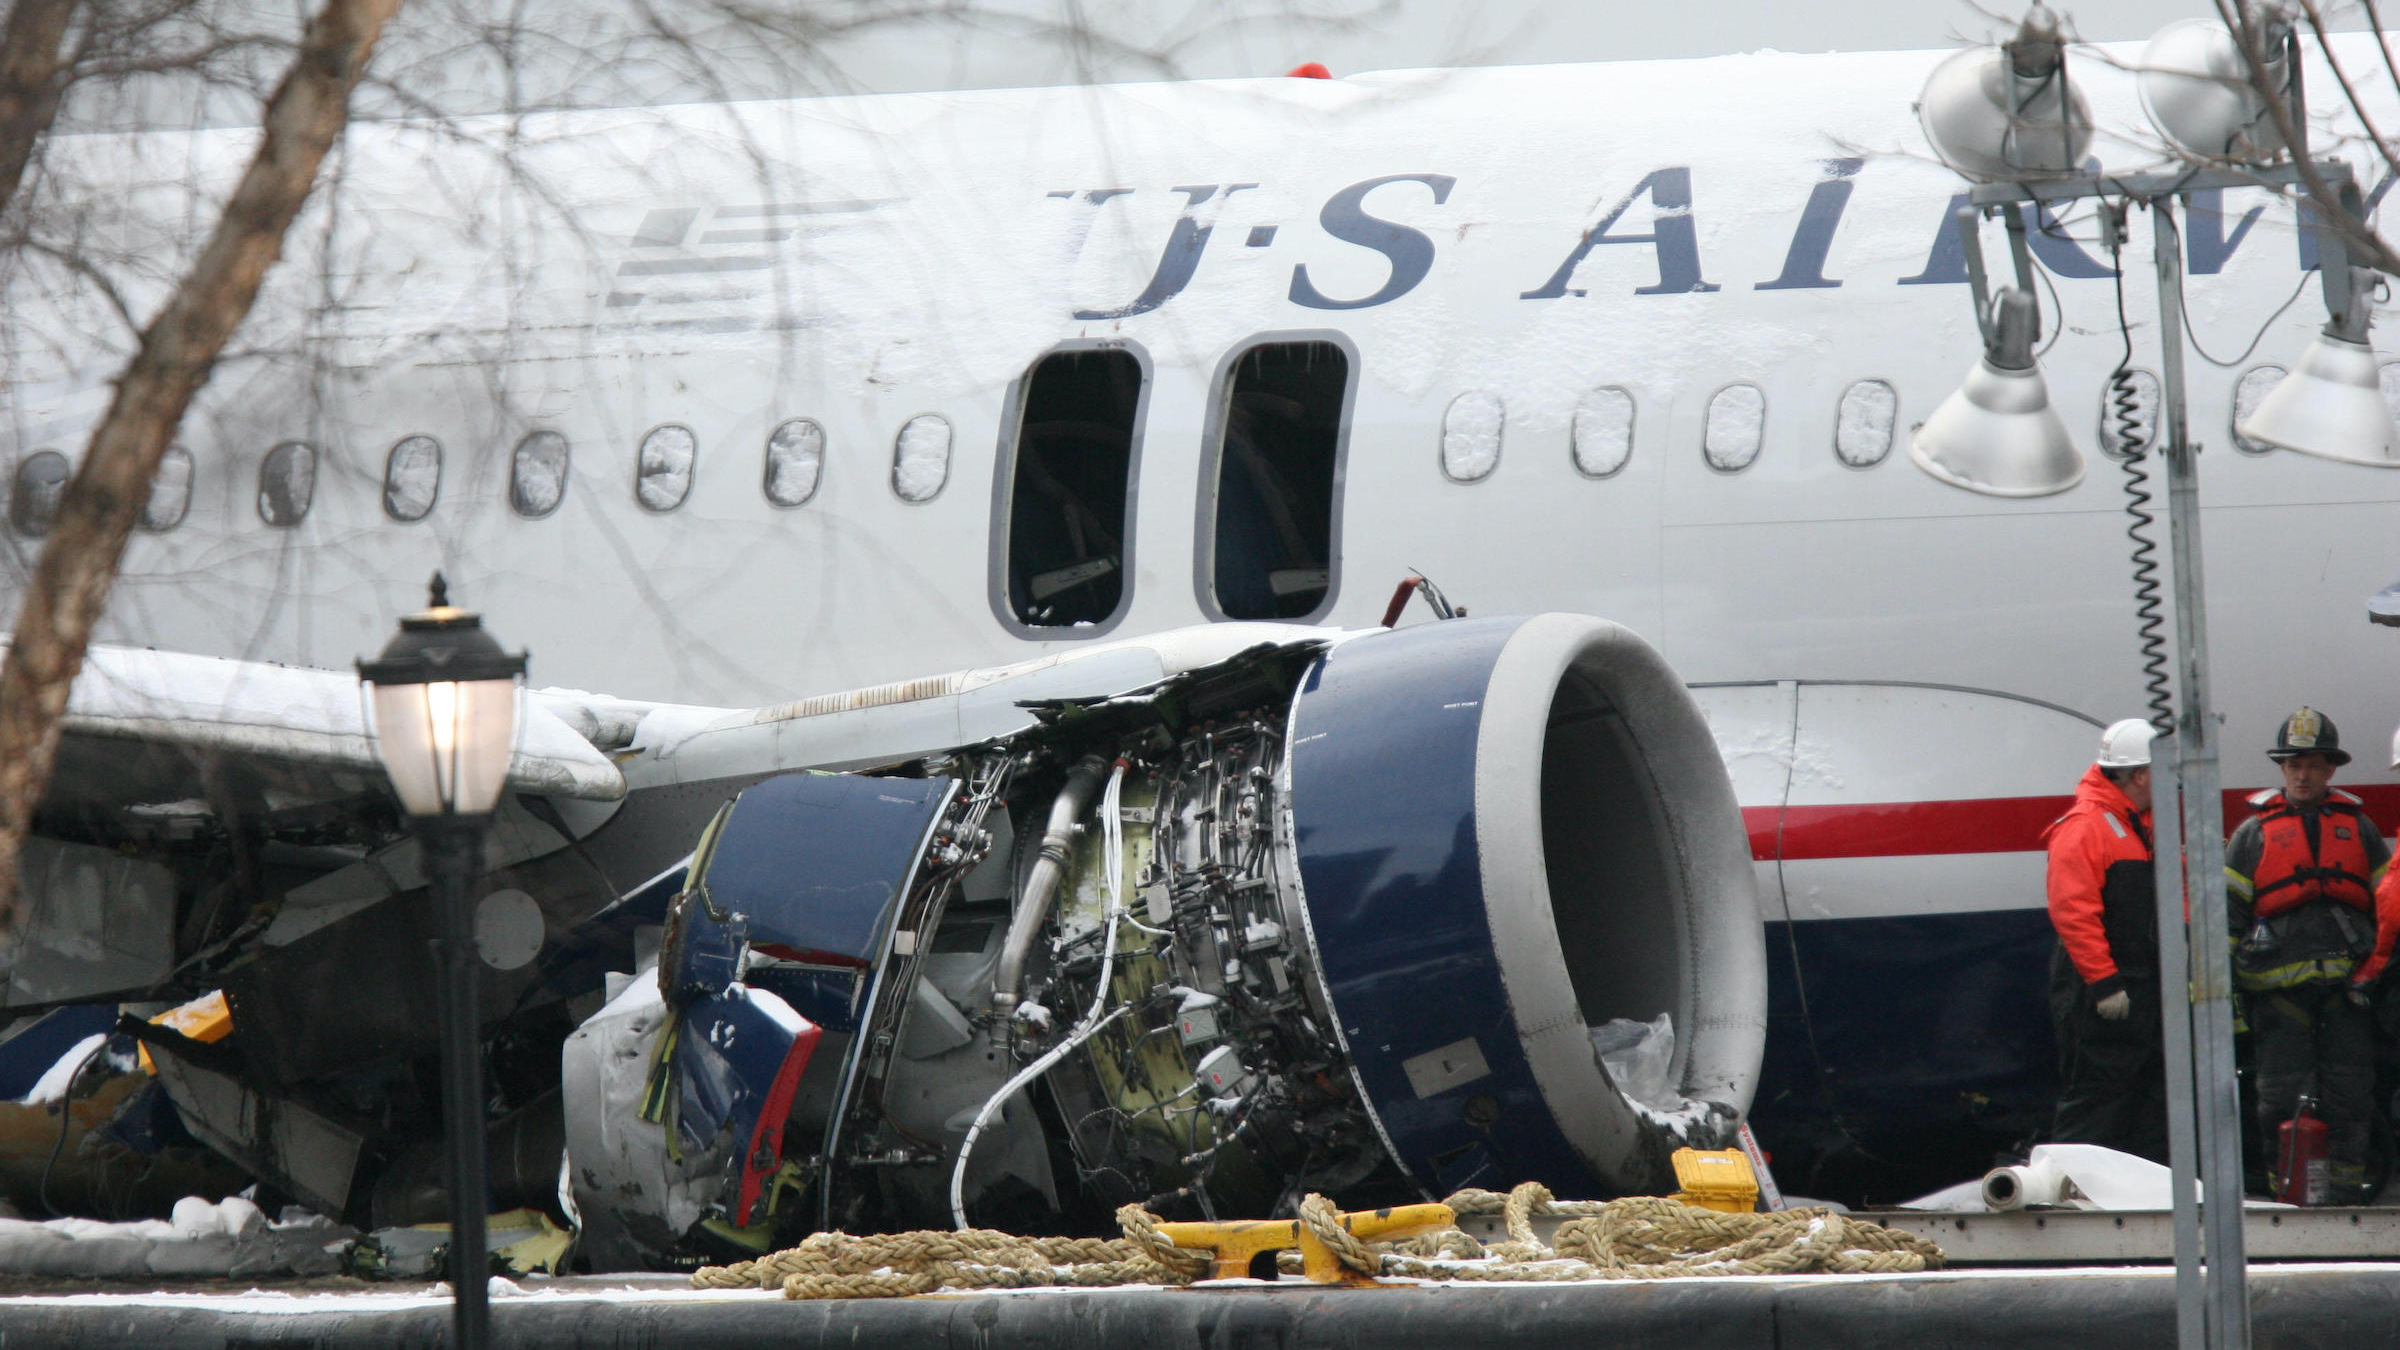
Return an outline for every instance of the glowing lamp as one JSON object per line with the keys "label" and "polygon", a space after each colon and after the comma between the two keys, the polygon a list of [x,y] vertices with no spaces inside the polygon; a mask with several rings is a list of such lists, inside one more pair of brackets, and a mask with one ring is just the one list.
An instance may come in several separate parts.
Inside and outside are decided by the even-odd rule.
{"label": "glowing lamp", "polygon": [[479,616],[448,605],[445,580],[437,573],[431,583],[429,608],[400,620],[400,630],[376,659],[357,664],[361,678],[370,690],[377,748],[405,811],[413,817],[479,816],[491,813],[504,786],[516,736],[520,682],[527,666],[524,655],[508,655],[482,627]]}

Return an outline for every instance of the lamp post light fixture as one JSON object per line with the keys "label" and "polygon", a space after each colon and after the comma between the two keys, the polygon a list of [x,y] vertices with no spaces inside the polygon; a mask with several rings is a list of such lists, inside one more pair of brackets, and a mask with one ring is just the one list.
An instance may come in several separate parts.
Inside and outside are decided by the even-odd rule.
{"label": "lamp post light fixture", "polygon": [[[2271,132],[2237,41],[2221,24],[2173,24],[2150,45],[2137,77],[2145,111],[2164,140],[2202,165],[2171,172],[2101,175],[2068,162],[2081,115],[2048,11],[2039,5],[2006,48],[1954,58],[1935,70],[1919,106],[1929,138],[1944,161],[1977,183],[1956,218],[1986,355],[1965,384],[1911,435],[1911,458],[1933,478],[1986,496],[2025,497],[2069,490],[2083,477],[2083,461],[2051,406],[2031,351],[2041,332],[2026,215],[2075,201],[2097,201],[2103,235],[2114,251],[2135,208],[2151,214],[2161,345],[2161,431],[2155,449],[2166,474],[2178,692],[2172,728],[2152,741],[2154,834],[2180,1345],[2186,1350],[2245,1350],[2249,1343],[2239,1101],[2232,1046],[2232,995],[2216,727],[2209,687],[2196,460],[2185,405],[2182,237],[2175,218],[2196,191],[2259,186],[2298,187],[2305,164],[2338,198],[2310,204],[2320,216],[2364,219],[2355,178],[2345,162],[2309,160],[2298,39],[2291,24],[2263,11],[2270,80],[2280,84],[2303,143],[2287,147]],[[2316,226],[2325,305],[2333,321],[2238,431],[2247,438],[2303,453],[2358,464],[2400,466],[2400,449],[2366,337],[2373,275],[2351,266],[2339,227]],[[2015,284],[1992,296],[1980,244],[1980,219],[1996,213],[2005,222]],[[1973,85],[1945,73],[1965,64],[1985,72]],[[2054,69],[2027,59],[2055,51]]]}
{"label": "lamp post light fixture", "polygon": [[454,1341],[461,1350],[481,1350],[488,1342],[488,1261],[485,1242],[486,1134],[471,896],[482,861],[483,842],[515,748],[524,654],[509,655],[482,627],[479,616],[449,605],[444,577],[434,574],[427,610],[402,618],[399,631],[377,658],[357,663],[363,685],[370,693],[377,749],[418,840],[436,916],[436,993],[440,1023],[446,1178],[451,1207],[450,1267],[454,1290]]}

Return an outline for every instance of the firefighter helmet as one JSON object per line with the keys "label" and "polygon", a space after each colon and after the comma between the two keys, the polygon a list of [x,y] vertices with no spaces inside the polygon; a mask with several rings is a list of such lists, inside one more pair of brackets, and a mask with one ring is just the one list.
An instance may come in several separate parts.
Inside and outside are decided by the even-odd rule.
{"label": "firefighter helmet", "polygon": [[2304,705],[2284,720],[2279,728],[2274,744],[2267,752],[2269,758],[2279,762],[2310,753],[2320,754],[2333,766],[2348,764],[2352,756],[2339,748],[2338,732],[2331,718]]}

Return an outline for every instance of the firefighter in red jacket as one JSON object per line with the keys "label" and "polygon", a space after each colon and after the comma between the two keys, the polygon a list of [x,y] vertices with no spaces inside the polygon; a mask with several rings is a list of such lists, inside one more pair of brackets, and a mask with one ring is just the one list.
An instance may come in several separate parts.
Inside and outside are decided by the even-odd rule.
{"label": "firefighter in red jacket", "polygon": [[2062,1086],[2052,1130],[2054,1141],[2098,1144],[2163,1162],[2167,1159],[2154,871],[2150,826],[2150,723],[2129,718],[2107,727],[2095,762],[2077,785],[2073,807],[2046,830],[2048,908],[2060,942],[2053,961],[2051,1007],[2060,1053]]}
{"label": "firefighter in red jacket", "polygon": [[2261,1149],[2272,1157],[2279,1125],[2295,1116],[2301,1097],[2313,1088],[2319,1115],[2328,1128],[2329,1182],[2336,1203],[2364,1203],[2365,1157],[2373,1109],[2375,1034],[2372,990],[2393,945],[2394,925],[2389,913],[2378,919],[2376,895],[2389,861],[2390,849],[2353,796],[2329,787],[2335,770],[2350,761],[2329,718],[2305,706],[2285,720],[2268,755],[2279,764],[2285,786],[2251,796],[2254,812],[2229,839],[2225,856],[2236,983],[2245,993],[2255,1064]]}

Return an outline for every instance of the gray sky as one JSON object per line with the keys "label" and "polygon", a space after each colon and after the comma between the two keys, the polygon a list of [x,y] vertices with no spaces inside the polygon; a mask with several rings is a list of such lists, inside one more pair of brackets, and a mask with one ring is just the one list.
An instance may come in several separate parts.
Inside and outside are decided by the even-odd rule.
{"label": "gray sky", "polygon": [[[1770,48],[1796,52],[1945,48],[2008,26],[1963,0],[1684,0],[1637,4],[1614,0],[1298,0],[1282,5],[1227,0],[1121,0],[1108,6],[1063,0],[1020,0],[1029,21],[1079,10],[1128,47],[1168,47],[1180,73],[1200,77],[1278,74],[1302,60],[1321,60],[1338,75],[1366,70],[1460,64],[1570,62],[1693,57]],[[883,91],[1062,83],[1093,75],[1102,79],[1157,78],[1161,72],[1146,60],[1067,50],[1034,34],[983,29],[942,33],[885,33],[854,40],[845,51],[844,74],[864,88]],[[2174,19],[2214,14],[2209,0],[2095,0],[2059,8],[2087,40],[2140,40]]]}
{"label": "gray sky", "polygon": [[[1987,0],[2011,8],[1989,11],[1963,0],[1234,0],[770,0],[739,6],[708,0],[410,0],[384,38],[356,108],[361,117],[765,98],[1281,74],[1303,61],[1322,61],[1337,77],[1376,69],[1700,57],[1768,48],[1796,52],[1945,48],[2007,32],[2022,0]],[[155,79],[83,85],[70,100],[61,125],[80,130],[233,124],[255,120],[259,102],[238,83],[201,86],[176,72]],[[2211,0],[2094,0],[2062,11],[2087,40],[2140,40],[2174,19],[2213,13]],[[204,9],[232,27],[289,36],[308,0],[214,0]],[[264,91],[280,76],[280,48],[253,55],[251,89]],[[728,11],[773,16],[763,25],[726,21]]]}

